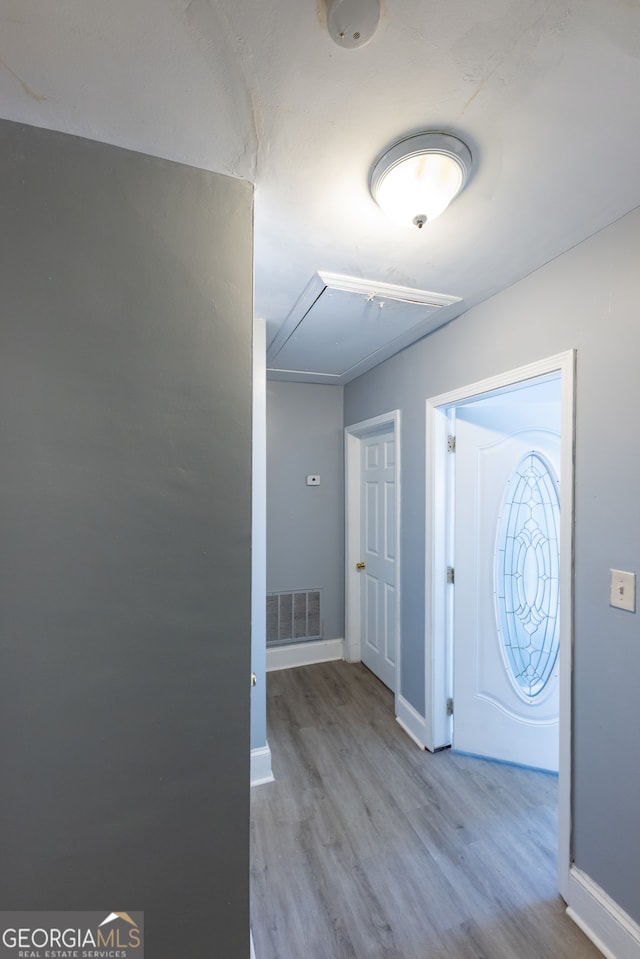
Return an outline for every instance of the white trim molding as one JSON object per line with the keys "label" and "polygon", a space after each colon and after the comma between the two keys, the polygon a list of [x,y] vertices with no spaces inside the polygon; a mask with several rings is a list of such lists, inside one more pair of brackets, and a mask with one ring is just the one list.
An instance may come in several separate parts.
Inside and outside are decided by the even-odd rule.
{"label": "white trim molding", "polygon": [[271,752],[268,741],[265,746],[257,748],[251,750],[250,781],[251,787],[273,782],[274,778],[272,770],[271,756]]}
{"label": "white trim molding", "polygon": [[344,659],[345,642],[343,637],[329,640],[320,640],[289,644],[277,647],[267,647],[266,671],[268,672]]}
{"label": "white trim molding", "polygon": [[416,744],[422,750],[426,749],[426,721],[409,702],[400,695],[397,695],[395,709],[397,722],[407,734]]}
{"label": "white trim molding", "polygon": [[256,959],[256,955],[254,946],[254,942],[252,932],[252,930],[250,930],[250,959]]}
{"label": "white trim molding", "polygon": [[270,781],[272,777],[270,752],[266,756],[265,747],[267,734],[265,661],[266,657],[266,467],[266,388],[265,355],[266,324],[265,320],[255,319],[254,324],[253,355],[252,488],[251,608],[251,667],[256,681],[250,691],[251,743],[255,748],[251,752],[250,764],[251,784]]}
{"label": "white trim molding", "polygon": [[607,959],[640,959],[640,926],[625,912],[589,877],[576,867],[572,865],[569,875],[567,902],[567,914],[582,930]]}
{"label": "white trim molding", "polygon": [[435,307],[445,307],[460,302],[462,297],[451,295],[443,294],[392,284],[322,271],[318,271],[318,275],[326,286],[334,290],[358,293],[369,297],[378,296],[384,299],[416,304],[429,305]]}

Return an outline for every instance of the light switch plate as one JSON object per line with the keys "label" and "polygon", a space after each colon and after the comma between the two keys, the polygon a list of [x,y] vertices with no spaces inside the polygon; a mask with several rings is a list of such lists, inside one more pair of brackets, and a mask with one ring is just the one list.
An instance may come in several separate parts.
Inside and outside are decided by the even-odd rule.
{"label": "light switch plate", "polygon": [[611,578],[610,591],[610,605],[625,610],[635,613],[635,584],[636,574],[632,572],[628,572],[614,569],[610,569]]}
{"label": "light switch plate", "polygon": [[316,474],[309,474],[306,478],[306,482],[308,486],[316,486],[320,485],[320,475]]}

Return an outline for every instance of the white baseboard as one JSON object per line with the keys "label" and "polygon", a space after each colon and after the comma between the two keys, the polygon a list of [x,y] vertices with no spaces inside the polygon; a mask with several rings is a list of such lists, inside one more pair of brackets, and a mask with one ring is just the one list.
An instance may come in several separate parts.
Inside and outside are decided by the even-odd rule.
{"label": "white baseboard", "polygon": [[338,639],[324,640],[305,642],[278,647],[267,648],[266,670],[267,672],[337,660],[342,660],[344,656],[344,639]]}
{"label": "white baseboard", "polygon": [[409,702],[400,695],[397,695],[395,704],[396,712],[396,719],[399,724],[410,737],[421,749],[425,749],[426,733],[426,722],[425,718],[421,716]]}
{"label": "white baseboard", "polygon": [[567,914],[582,930],[607,959],[640,959],[640,926],[617,905],[598,885],[579,869],[572,865],[570,870],[567,900]]}
{"label": "white baseboard", "polygon": [[275,781],[274,779],[271,762],[271,751],[267,741],[265,746],[251,750],[251,765],[250,769],[251,781],[251,787]]}

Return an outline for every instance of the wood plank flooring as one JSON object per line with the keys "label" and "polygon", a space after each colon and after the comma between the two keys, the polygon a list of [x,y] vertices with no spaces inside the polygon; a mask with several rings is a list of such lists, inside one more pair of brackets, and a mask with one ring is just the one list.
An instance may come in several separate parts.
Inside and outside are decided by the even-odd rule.
{"label": "wood plank flooring", "polygon": [[394,720],[392,695],[363,665],[335,662],[268,674],[268,734],[276,782],[252,789],[252,924],[257,959],[601,959],[601,955],[567,916],[556,890],[555,861],[557,782],[553,776],[445,752],[433,755],[418,749]]}

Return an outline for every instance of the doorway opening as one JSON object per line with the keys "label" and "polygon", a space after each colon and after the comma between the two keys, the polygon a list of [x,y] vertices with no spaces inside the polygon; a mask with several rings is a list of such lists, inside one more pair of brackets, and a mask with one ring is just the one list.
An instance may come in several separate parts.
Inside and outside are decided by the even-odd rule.
{"label": "doorway opening", "polygon": [[[477,730],[516,711],[512,704],[529,705],[534,726],[548,734],[542,752],[534,752],[522,764],[550,768],[557,762],[559,781],[558,877],[560,893],[566,896],[570,863],[572,578],[573,534],[574,351],[568,352],[427,400],[426,639],[427,747],[434,750],[453,744],[464,750],[514,762],[518,759],[473,738]],[[531,630],[525,660],[509,629]],[[467,702],[455,704],[454,690],[459,696],[474,698],[483,716],[467,712]],[[500,690],[484,688],[487,676],[496,676],[501,668]],[[525,506],[518,507],[514,490],[519,485],[528,490]],[[500,536],[511,544],[507,563],[500,555]],[[524,611],[514,614],[513,595],[519,588]],[[487,628],[494,631],[489,646],[479,645]],[[506,606],[500,611],[500,590],[507,594]],[[460,737],[456,730],[456,711],[460,709]],[[465,648],[460,634],[473,635]],[[552,718],[554,695],[557,703],[557,719]],[[463,453],[460,448],[456,432],[462,432]],[[553,603],[562,614],[554,621]],[[456,599],[458,586],[464,595]]]}
{"label": "doorway opening", "polygon": [[452,540],[447,548],[452,561],[449,587],[453,611],[448,627],[450,653],[449,684],[451,743],[455,750],[552,772],[558,772],[559,696],[559,555],[561,399],[558,373],[447,408],[456,450],[451,455],[451,484],[447,494]]}

